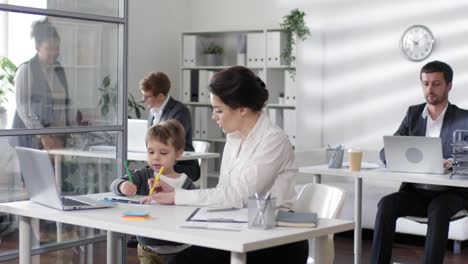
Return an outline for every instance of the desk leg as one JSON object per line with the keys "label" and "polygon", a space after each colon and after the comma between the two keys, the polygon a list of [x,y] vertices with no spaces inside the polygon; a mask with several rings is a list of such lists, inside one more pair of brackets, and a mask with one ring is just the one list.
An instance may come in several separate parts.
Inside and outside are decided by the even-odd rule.
{"label": "desk leg", "polygon": [[102,165],[101,159],[98,159],[98,178],[99,188],[99,192],[104,192],[104,187],[105,189],[104,182],[105,182],[103,178],[104,176],[104,168],[102,168],[103,164]]}
{"label": "desk leg", "polygon": [[[94,254],[93,247],[94,249],[94,244],[90,244],[86,245],[86,263],[89,264],[93,264],[93,258]],[[94,229],[92,228],[86,228],[87,237],[90,238],[94,236]]]}
{"label": "desk leg", "polygon": [[31,225],[31,218],[23,216],[19,216],[19,263],[22,264],[30,264],[31,262],[31,241],[32,235],[31,237],[32,232]]}
{"label": "desk leg", "polygon": [[321,182],[321,175],[319,174],[314,174],[313,177],[313,183],[320,184]]}
{"label": "desk leg", "polygon": [[357,264],[361,263],[361,257],[362,235],[362,178],[356,178],[355,181],[355,219],[354,242],[354,263]]}
{"label": "desk leg", "polygon": [[116,251],[117,243],[116,244],[117,237],[117,233],[109,231],[107,231],[107,264],[113,264],[117,263],[116,259],[117,255],[117,249]]}
{"label": "desk leg", "polygon": [[246,258],[247,254],[245,253],[231,252],[231,259],[230,263],[233,264],[243,264],[247,263],[246,260]]}
{"label": "desk leg", "polygon": [[206,189],[207,187],[208,168],[207,160],[208,159],[201,159],[200,166],[200,189]]}
{"label": "desk leg", "polygon": [[[61,167],[63,155],[54,155],[55,169],[56,184],[59,191],[59,194],[61,194],[62,178],[62,172]],[[56,226],[57,230],[56,234],[57,236],[57,242],[59,243],[63,241],[63,224],[59,222],[56,222]]]}

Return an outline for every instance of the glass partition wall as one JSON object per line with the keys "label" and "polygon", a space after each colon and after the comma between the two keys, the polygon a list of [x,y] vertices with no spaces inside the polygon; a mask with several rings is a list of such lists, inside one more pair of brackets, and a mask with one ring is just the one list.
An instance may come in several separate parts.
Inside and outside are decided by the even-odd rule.
{"label": "glass partition wall", "polygon": [[[127,35],[127,1],[121,0],[32,0],[0,0],[0,149],[0,202],[25,200],[29,198],[15,150],[18,146],[48,151],[55,175],[55,183],[62,194],[77,195],[108,192],[111,181],[123,174],[123,162],[126,158],[127,89],[126,85]],[[44,263],[51,261],[43,255],[54,254],[53,258],[64,263],[81,263],[99,261],[93,254],[93,245],[81,246],[105,240],[105,236],[98,230],[92,230],[45,221],[38,221],[37,228],[34,233],[33,244],[41,254],[38,258]],[[0,261],[12,260],[18,257],[18,222],[15,216],[0,213]]]}

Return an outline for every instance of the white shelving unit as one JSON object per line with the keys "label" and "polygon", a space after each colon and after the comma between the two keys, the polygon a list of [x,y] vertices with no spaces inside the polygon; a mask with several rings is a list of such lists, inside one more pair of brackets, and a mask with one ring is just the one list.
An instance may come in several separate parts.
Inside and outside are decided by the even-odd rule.
{"label": "white shelving unit", "polygon": [[[271,120],[279,126],[283,128],[288,135],[292,144],[295,145],[296,129],[296,121],[295,107],[296,103],[295,92],[295,83],[290,76],[288,70],[291,66],[285,64],[281,54],[286,44],[286,32],[276,29],[256,29],[252,30],[199,32],[188,32],[182,33],[181,42],[181,58],[180,77],[182,85],[182,102],[192,107],[194,139],[215,142],[225,142],[221,131],[211,119],[211,106],[209,100],[208,83],[215,72],[237,65],[246,66],[257,74],[266,84],[269,94],[269,101],[266,110],[269,114]],[[211,65],[208,60],[204,57],[203,50],[210,44],[220,45],[224,51],[221,57],[219,65]]]}

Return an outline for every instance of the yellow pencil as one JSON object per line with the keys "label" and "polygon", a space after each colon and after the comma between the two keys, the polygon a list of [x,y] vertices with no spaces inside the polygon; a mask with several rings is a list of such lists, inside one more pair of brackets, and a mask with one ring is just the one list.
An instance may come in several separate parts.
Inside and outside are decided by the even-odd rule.
{"label": "yellow pencil", "polygon": [[154,192],[156,184],[157,184],[164,169],[164,165],[163,167],[162,165],[158,173],[151,189],[149,195],[152,195]]}

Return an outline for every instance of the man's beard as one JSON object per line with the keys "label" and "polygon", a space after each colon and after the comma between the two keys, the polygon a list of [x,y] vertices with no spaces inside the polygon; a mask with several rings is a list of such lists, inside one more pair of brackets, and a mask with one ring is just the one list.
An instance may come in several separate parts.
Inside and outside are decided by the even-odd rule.
{"label": "man's beard", "polygon": [[426,96],[426,100],[427,104],[436,106],[446,101],[447,97],[448,97],[447,95],[439,96],[432,96],[432,100],[429,96],[432,94],[430,94]]}

